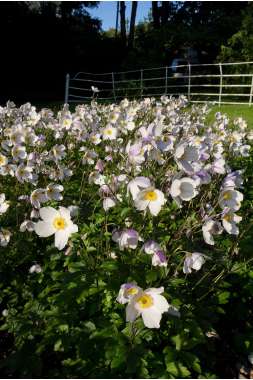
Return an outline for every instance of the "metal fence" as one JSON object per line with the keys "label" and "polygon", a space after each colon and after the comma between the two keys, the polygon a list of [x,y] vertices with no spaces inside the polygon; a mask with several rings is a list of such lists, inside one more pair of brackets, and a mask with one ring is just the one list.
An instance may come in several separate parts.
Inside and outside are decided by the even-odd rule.
{"label": "metal fence", "polygon": [[[192,64],[126,71],[106,73],[93,73],[79,72],[73,76],[66,74],[65,95],[65,103],[81,103],[88,102],[95,97],[99,101],[112,101],[116,102],[126,97],[132,99],[139,99],[145,97],[158,97],[162,95],[174,96],[185,95],[191,103],[197,103],[212,102],[219,105],[224,104],[245,104],[252,105],[253,89],[253,62],[238,62],[234,63],[198,64]],[[92,86],[98,88],[98,92],[92,91]]]}

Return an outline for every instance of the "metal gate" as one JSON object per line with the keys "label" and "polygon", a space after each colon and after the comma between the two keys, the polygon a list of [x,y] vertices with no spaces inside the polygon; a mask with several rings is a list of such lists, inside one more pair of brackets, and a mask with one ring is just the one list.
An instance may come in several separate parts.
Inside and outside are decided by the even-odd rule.
{"label": "metal gate", "polygon": [[79,72],[72,76],[66,74],[65,95],[65,103],[81,103],[90,102],[95,96],[98,101],[111,102],[117,102],[124,98],[135,99],[140,99],[144,97],[159,97],[163,95],[174,96],[185,95],[191,103],[197,103],[212,102],[219,105],[224,104],[248,104],[250,107],[252,103],[253,87],[253,62],[238,62],[234,63],[192,64],[172,66],[107,73],[93,73]]}

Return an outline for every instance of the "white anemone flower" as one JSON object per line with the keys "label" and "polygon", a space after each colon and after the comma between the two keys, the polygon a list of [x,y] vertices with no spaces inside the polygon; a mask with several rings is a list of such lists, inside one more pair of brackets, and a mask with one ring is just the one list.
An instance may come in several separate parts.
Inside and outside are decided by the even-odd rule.
{"label": "white anemone flower", "polygon": [[41,273],[42,271],[42,269],[40,265],[39,264],[36,264],[32,265],[29,269],[29,273]]}
{"label": "white anemone flower", "polygon": [[139,192],[149,187],[151,187],[151,183],[149,179],[150,178],[142,177],[136,177],[128,183],[127,189],[127,193],[131,193],[133,200],[135,200],[136,199]]}
{"label": "white anemone flower", "polygon": [[146,254],[152,255],[157,251],[161,250],[161,246],[156,242],[152,240],[149,240],[145,242],[142,248]]}
{"label": "white anemone flower", "polygon": [[3,193],[1,194],[0,195],[0,215],[2,215],[8,210],[9,206],[9,202],[5,201],[5,194]]}
{"label": "white anemone flower", "polygon": [[183,271],[186,274],[191,273],[193,269],[197,271],[200,270],[205,261],[205,258],[203,254],[202,253],[194,252],[192,253],[188,253],[185,258],[184,262]]}
{"label": "white anemone flower", "polygon": [[129,302],[131,298],[135,296],[140,290],[141,292],[141,288],[134,283],[124,283],[126,284],[122,284],[117,297],[116,299],[118,303],[124,304]]}
{"label": "white anemone flower", "polygon": [[28,166],[23,165],[25,164],[20,164],[17,168],[15,174],[15,175],[19,182],[24,183],[22,182],[28,181],[26,182],[31,182],[33,179],[33,173],[32,175],[33,168]]}
{"label": "white anemone flower", "polygon": [[217,158],[212,164],[211,169],[212,173],[223,174],[227,173],[226,172],[225,166],[226,164],[225,160],[222,158]]}
{"label": "white anemone flower", "polygon": [[117,128],[110,126],[112,125],[107,125],[102,132],[103,138],[105,140],[115,140],[117,137]]}
{"label": "white anemone flower", "polygon": [[24,160],[27,156],[26,150],[25,146],[18,145],[14,145],[14,147],[12,149],[12,153],[13,159],[17,161],[20,160]]}
{"label": "white anemone flower", "polygon": [[128,156],[128,161],[133,165],[141,165],[145,160],[145,154],[146,148],[141,145],[143,144],[139,143],[138,143],[131,145],[131,141],[129,141],[126,147],[126,152]]}
{"label": "white anemone flower", "polygon": [[138,242],[140,239],[139,235],[137,231],[133,229],[123,229],[125,230],[121,230],[113,232],[112,236],[112,240],[117,243],[119,244],[119,248],[120,250],[124,250],[126,248],[136,249]]}
{"label": "white anemone flower", "polygon": [[46,237],[50,236],[54,234],[55,236],[55,246],[61,251],[66,245],[68,241],[69,236],[73,233],[78,232],[78,227],[71,221],[70,214],[70,210],[64,207],[59,207],[59,211],[51,207],[44,207],[40,209],[40,216],[42,219],[42,221],[37,222],[35,226],[35,232],[41,237]]}
{"label": "white anemone flower", "polygon": [[214,240],[213,235],[221,234],[222,232],[222,227],[220,223],[214,220],[210,219],[211,220],[207,220],[202,227],[203,236],[206,243],[210,245],[214,245],[215,244]]}
{"label": "white anemone flower", "polygon": [[4,166],[8,164],[8,158],[2,154],[0,154],[0,167]]}
{"label": "white anemone flower", "polygon": [[164,292],[163,286],[159,288],[151,288],[144,291],[140,291],[133,297],[131,299],[127,306],[126,311],[126,321],[130,322],[134,322],[137,317],[141,315],[145,326],[149,328],[159,328],[162,314],[169,311],[170,306],[165,297],[160,294]]}
{"label": "white anemone flower", "polygon": [[165,254],[162,250],[158,250],[156,251],[155,251],[152,257],[152,265],[154,266],[167,267],[167,259]]}
{"label": "white anemone flower", "polygon": [[241,206],[241,203],[243,199],[243,194],[237,190],[235,190],[232,188],[226,188],[224,189],[223,189],[219,197],[219,204],[221,208],[228,208],[234,211],[238,211]]}
{"label": "white anemone flower", "polygon": [[103,201],[103,207],[105,211],[109,211],[108,210],[116,205],[116,201],[111,197],[106,197]]}
{"label": "white anemone flower", "polygon": [[197,148],[193,146],[190,146],[184,143],[177,146],[175,152],[174,156],[177,163],[180,169],[184,170],[187,174],[193,172],[192,162],[197,162],[199,158],[199,152]]}
{"label": "white anemone flower", "polygon": [[147,207],[152,215],[157,216],[160,211],[162,207],[166,202],[166,200],[163,193],[159,190],[152,187],[150,187],[143,190],[138,193],[136,198],[134,201],[135,206],[138,210],[143,211],[147,209]]}
{"label": "white anemone flower", "polygon": [[90,141],[95,145],[96,145],[100,144],[102,140],[101,139],[101,135],[98,133],[94,133],[96,134],[91,134],[89,137]]}
{"label": "white anemone flower", "polygon": [[35,190],[31,193],[30,199],[31,205],[38,209],[39,207],[40,209],[40,204],[43,203],[47,202],[48,200],[45,190],[45,189],[40,188]]}
{"label": "white anemone flower", "polygon": [[187,177],[184,177],[180,179],[175,179],[172,183],[170,190],[170,193],[173,198],[177,198],[181,199],[185,201],[189,201],[197,195],[198,193],[196,189],[197,185],[197,182],[192,179]]}
{"label": "white anemone flower", "polygon": [[229,210],[227,211],[225,211],[222,216],[222,223],[225,230],[230,234],[234,235],[238,235],[239,233],[239,229],[237,225],[237,223],[241,222],[242,219],[243,218],[237,215],[233,212]]}
{"label": "white anemone flower", "polygon": [[20,231],[23,232],[27,231],[29,232],[33,232],[35,228],[36,223],[30,220],[25,220],[25,221],[21,223],[20,227]]}
{"label": "white anemone flower", "polygon": [[91,86],[91,90],[95,93],[98,93],[99,91],[99,89],[97,87],[93,86]]}
{"label": "white anemone flower", "polygon": [[152,265],[155,266],[162,266],[166,267],[167,265],[167,261],[166,256],[164,252],[158,243],[152,240],[148,240],[150,241],[145,242],[142,248],[146,254],[152,255]]}
{"label": "white anemone flower", "polygon": [[46,191],[46,196],[47,196],[49,200],[61,201],[63,198],[62,194],[61,193],[64,189],[62,185],[51,183],[47,186]]}
{"label": "white anemone flower", "polygon": [[10,240],[11,234],[12,233],[8,230],[3,228],[0,231],[0,246],[5,247],[7,246]]}
{"label": "white anemone flower", "polygon": [[52,148],[52,152],[53,156],[56,160],[60,160],[64,158],[66,155],[66,151],[65,153],[66,147],[63,145],[56,145]]}

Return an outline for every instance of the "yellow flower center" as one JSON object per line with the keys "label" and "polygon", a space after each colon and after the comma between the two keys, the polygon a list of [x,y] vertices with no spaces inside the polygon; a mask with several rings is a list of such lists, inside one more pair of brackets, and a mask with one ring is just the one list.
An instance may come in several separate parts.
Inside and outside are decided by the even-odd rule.
{"label": "yellow flower center", "polygon": [[65,127],[66,126],[70,125],[71,121],[70,123],[70,120],[66,120],[66,118],[63,123]]}
{"label": "yellow flower center", "polygon": [[5,164],[6,160],[6,158],[4,156],[0,155],[0,165],[1,165]]}
{"label": "yellow flower center", "polygon": [[147,294],[142,295],[140,298],[138,298],[136,302],[137,302],[140,307],[144,309],[151,307],[153,304],[153,300],[151,296]]}
{"label": "yellow flower center", "polygon": [[225,200],[231,200],[232,199],[232,195],[231,192],[227,192],[229,191],[225,192],[224,191],[223,198]]}
{"label": "yellow flower center", "polygon": [[112,135],[112,130],[109,129],[105,131],[105,134],[108,135]]}
{"label": "yellow flower center", "polygon": [[226,221],[229,222],[233,219],[231,214],[227,214],[222,218]]}
{"label": "yellow flower center", "polygon": [[144,199],[149,201],[153,201],[157,200],[158,196],[157,198],[157,195],[155,191],[150,191],[146,192],[146,193],[144,197]]}
{"label": "yellow flower center", "polygon": [[67,226],[67,224],[64,218],[60,217],[58,217],[54,219],[53,224],[56,229],[59,230],[65,229]]}
{"label": "yellow flower center", "polygon": [[127,290],[127,292],[129,295],[134,295],[138,293],[138,289],[134,287],[130,288]]}

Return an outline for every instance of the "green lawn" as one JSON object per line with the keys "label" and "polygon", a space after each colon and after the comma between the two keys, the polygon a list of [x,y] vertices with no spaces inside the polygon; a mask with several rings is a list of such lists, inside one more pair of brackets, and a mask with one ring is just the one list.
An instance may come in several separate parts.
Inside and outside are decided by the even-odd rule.
{"label": "green lawn", "polygon": [[219,112],[227,114],[229,118],[233,119],[239,117],[241,117],[247,121],[248,125],[252,128],[253,128],[253,104],[250,108],[248,105],[221,105],[220,107],[218,106],[213,106],[211,111],[207,118],[207,121],[212,121],[214,120],[214,116],[216,112]]}

